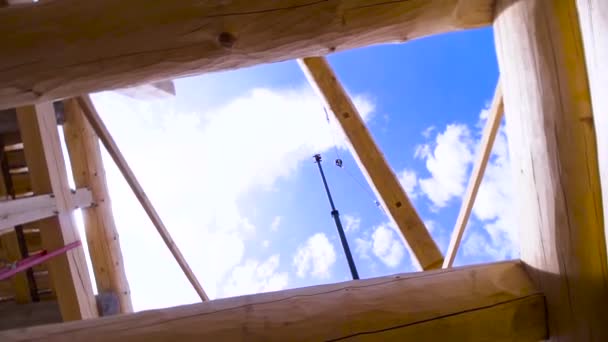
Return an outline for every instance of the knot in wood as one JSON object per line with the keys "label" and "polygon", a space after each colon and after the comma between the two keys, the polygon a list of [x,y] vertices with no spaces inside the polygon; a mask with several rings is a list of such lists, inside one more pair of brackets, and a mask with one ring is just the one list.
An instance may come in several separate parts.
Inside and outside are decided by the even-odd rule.
{"label": "knot in wood", "polygon": [[237,39],[234,35],[228,32],[223,32],[219,34],[217,39],[219,44],[224,47],[227,48],[232,48]]}

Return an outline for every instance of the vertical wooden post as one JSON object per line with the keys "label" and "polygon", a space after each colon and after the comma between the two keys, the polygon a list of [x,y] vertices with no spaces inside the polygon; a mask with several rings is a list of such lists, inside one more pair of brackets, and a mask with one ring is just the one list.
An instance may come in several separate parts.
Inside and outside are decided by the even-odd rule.
{"label": "vertical wooden post", "polygon": [[596,146],[582,45],[574,0],[547,1],[543,0],[497,0],[494,27],[496,46],[503,87],[508,138],[514,175],[515,202],[519,204],[519,219],[521,258],[527,265],[530,275],[546,296],[551,340],[568,341],[608,341],[608,305],[608,278]]}
{"label": "vertical wooden post", "polygon": [[203,302],[210,300],[201,285],[179,249],[173,240],[167,229],[128,164],[101,118],[97,112],[93,103],[89,95],[78,96],[77,101],[84,115],[91,127],[102,143],[114,161],[145,211],[178,264]]}
{"label": "vertical wooden post", "polygon": [[[46,194],[51,193],[55,196],[58,212],[58,216],[38,221],[43,247],[48,250],[55,250],[80,239],[73,218],[73,205],[63,156],[60,143],[54,110],[51,103],[44,103],[34,106],[22,107],[17,109],[17,117],[24,146],[25,156],[31,179],[32,189],[36,194]],[[75,320],[93,318],[98,316],[90,278],[82,247],[73,249],[62,255],[52,259],[48,264],[62,315],[64,320]]]}
{"label": "vertical wooden post", "polygon": [[82,210],[89,252],[91,258],[97,286],[99,293],[108,292],[114,293],[118,298],[121,313],[133,312],[128,281],[125,272],[119,240],[112,212],[111,205],[98,138],[86,120],[76,100],[71,99],[64,102],[64,115],[65,121],[63,126],[65,140],[69,155],[76,188],[86,187],[91,190],[95,205]]}
{"label": "vertical wooden post", "polygon": [[605,228],[606,242],[608,246],[608,233],[606,229],[608,217],[608,0],[577,0],[577,4],[586,60],[593,111],[594,124],[597,141],[599,160],[600,175],[602,187],[604,224]]}

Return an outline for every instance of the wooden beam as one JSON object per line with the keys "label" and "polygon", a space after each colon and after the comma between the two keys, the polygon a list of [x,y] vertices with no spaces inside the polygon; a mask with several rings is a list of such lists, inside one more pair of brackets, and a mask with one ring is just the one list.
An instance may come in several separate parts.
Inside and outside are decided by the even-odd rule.
{"label": "wooden beam", "polygon": [[202,287],[175,243],[171,237],[160,217],[135,176],[111,135],[95,108],[89,96],[78,96],[77,101],[81,108],[83,113],[94,132],[99,138],[117,166],[138,200],[182,270],[203,302],[209,300]]}
{"label": "wooden beam", "polygon": [[501,86],[499,81],[496,87],[494,97],[491,105],[490,110],[480,143],[480,148],[478,157],[471,173],[467,189],[464,197],[461,206],[446,254],[443,263],[443,268],[447,268],[452,267],[455,258],[471,213],[476,197],[484,175],[487,163],[491,154],[492,148],[503,117],[503,110],[504,110]]}
{"label": "wooden beam", "polygon": [[551,340],[568,341],[608,341],[608,306],[597,303],[608,303],[608,273],[595,138],[592,122],[592,114],[581,39],[574,0],[547,1],[543,0],[498,0],[494,28],[496,47],[504,96],[507,133],[512,166],[515,203],[519,206],[518,223],[520,238],[521,258],[527,265],[532,278],[546,296]]}
{"label": "wooden beam", "polygon": [[[11,200],[0,201],[0,233],[4,231],[11,230],[14,226],[36,221],[55,216],[63,210],[58,207],[57,202],[52,194],[40,195],[32,197],[27,197]],[[93,203],[93,197],[91,191],[85,188],[82,188],[70,193],[72,206],[66,209],[66,214],[76,209],[90,207]]]}
{"label": "wooden beam", "polygon": [[589,79],[590,91],[594,116],[593,116],[599,160],[600,176],[602,187],[604,224],[606,241],[608,247],[608,129],[608,63],[608,29],[608,1],[602,0],[577,0],[577,6],[586,60],[587,74]]}
{"label": "wooden beam", "polygon": [[[55,250],[80,239],[71,210],[73,206],[72,200],[53,107],[52,103],[45,103],[34,106],[21,107],[16,110],[26,159],[30,174],[33,191],[38,194],[54,193],[59,215],[39,221],[38,225],[42,239],[43,247],[48,250]],[[91,283],[83,249],[79,247],[71,250],[65,254],[57,257],[47,263],[53,281],[63,320],[76,320],[97,317],[97,311]]]}
{"label": "wooden beam", "polygon": [[95,1],[63,0],[47,2],[43,5],[7,7],[0,12],[0,32],[11,32],[3,36],[0,58],[0,109],[47,100],[70,97],[101,90],[121,88],[205,72],[233,69],[259,64],[317,55],[380,43],[402,42],[433,34],[491,25],[494,0],[314,0],[252,1],[248,0],[214,1],[184,0],[180,1],[116,0]]}
{"label": "wooden beam", "polygon": [[412,252],[412,256],[424,270],[441,267],[443,260],[442,255],[402,187],[397,177],[386,161],[381,151],[374,141],[364,122],[350,98],[342,86],[324,57],[312,57],[299,60],[300,65],[310,83],[334,114],[336,120],[341,126],[350,142],[351,151],[371,187],[376,193],[377,197],[391,218],[400,230],[406,242]]}
{"label": "wooden beam", "polygon": [[119,239],[112,211],[111,204],[98,138],[86,120],[79,105],[75,99],[71,99],[64,102],[64,115],[65,121],[63,127],[65,140],[76,187],[90,187],[96,206],[83,210],[84,223],[88,246],[98,291],[99,293],[111,292],[115,294],[119,301],[121,314],[133,311],[129,286],[125,271]]}
{"label": "wooden beam", "polygon": [[533,287],[519,262],[505,262],[471,267],[406,274],[262,294],[215,300],[211,302],[94,320],[0,332],[0,340],[5,341],[166,341],[170,340],[189,341],[326,341],[350,340],[383,341],[537,341],[546,337],[544,297]]}

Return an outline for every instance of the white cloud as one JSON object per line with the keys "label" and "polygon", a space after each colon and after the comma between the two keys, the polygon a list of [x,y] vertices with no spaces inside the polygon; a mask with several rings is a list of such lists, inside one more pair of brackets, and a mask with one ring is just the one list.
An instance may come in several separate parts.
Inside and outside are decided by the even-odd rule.
{"label": "white cloud", "polygon": [[[489,257],[493,260],[498,260],[517,257],[518,236],[512,208],[511,173],[508,155],[506,135],[503,126],[499,130],[473,209],[472,222],[467,229],[473,229],[476,220],[487,235],[474,232],[467,236],[463,244],[464,255]],[[432,152],[429,144],[419,145],[414,156],[426,160],[426,167],[430,174],[429,178],[419,180],[419,185],[422,191],[430,200],[436,210],[445,207],[451,199],[461,197],[467,184],[471,166],[478,153],[480,138],[472,139],[469,126],[462,124],[447,125],[445,131],[438,133],[435,140],[435,147]],[[479,131],[474,136],[479,137],[488,116],[486,107],[480,114],[480,122],[471,127]],[[424,222],[432,230],[433,222]]]}
{"label": "white cloud", "polygon": [[[116,141],[174,239],[210,297],[215,298],[221,293],[228,275],[244,261],[246,241],[257,237],[256,228],[247,217],[243,216],[238,204],[242,197],[253,189],[270,189],[278,179],[290,176],[297,167],[315,153],[325,151],[333,146],[335,141],[328,129],[318,129],[328,126],[320,102],[312,91],[306,88],[291,90],[255,89],[214,108],[199,108],[196,113],[182,110],[187,107],[177,98],[148,102],[133,100],[111,92],[95,94],[93,98],[97,108]],[[124,261],[132,292],[133,303],[136,310],[149,309],[195,302],[199,300],[108,155],[104,151],[104,159],[115,217],[121,240]],[[357,95],[355,101],[365,118],[374,105]],[[150,281],[150,274],[163,273],[163,282]],[[171,293],[171,296],[157,296],[158,293]],[[344,146],[343,142],[339,136],[338,143]]]}
{"label": "white cloud", "polygon": [[277,232],[281,223],[282,217],[280,216],[275,216],[270,226],[270,230],[273,232]]}
{"label": "white cloud", "polygon": [[344,226],[345,232],[349,233],[354,232],[359,230],[361,222],[361,218],[352,215],[346,214],[343,217],[343,219],[345,224]]}
{"label": "white cloud", "polygon": [[376,228],[371,237],[372,243],[372,252],[387,266],[393,268],[399,265],[405,254],[405,250],[402,243],[391,224],[384,224],[377,227]]}
{"label": "white cloud", "polygon": [[416,146],[414,154],[414,157],[420,159],[424,159],[431,155],[431,148],[429,144],[422,144]]}
{"label": "white cloud", "polygon": [[372,242],[368,239],[360,238],[356,238],[355,241],[355,251],[360,258],[363,259],[368,259],[370,258],[369,253],[371,249],[372,245]]}
{"label": "white cloud", "polygon": [[482,224],[489,237],[488,246],[494,249],[490,254],[495,256],[496,260],[518,257],[518,234],[513,202],[511,171],[508,154],[506,134],[502,126],[496,138],[490,161],[487,166],[482,183],[479,189],[473,209],[473,214]]}
{"label": "white cloud", "polygon": [[270,245],[270,241],[268,240],[264,240],[262,241],[262,245],[264,248],[268,248]]}
{"label": "white cloud", "polygon": [[405,169],[398,174],[398,178],[401,185],[410,199],[415,199],[418,195],[418,179],[415,171],[409,169]]}
{"label": "white cloud", "polygon": [[435,207],[440,208],[445,207],[450,199],[455,197],[459,197],[463,194],[470,164],[473,158],[473,153],[471,149],[471,139],[468,127],[462,124],[451,124],[446,127],[445,131],[437,135],[433,152],[422,156],[426,161],[426,167],[432,177],[420,179],[419,183],[421,190],[431,201]]}
{"label": "white cloud", "polygon": [[305,244],[298,247],[293,259],[293,263],[296,268],[296,272],[299,277],[304,277],[309,274],[314,277],[321,278],[328,278],[330,275],[330,270],[336,260],[336,253],[333,245],[324,233],[316,233],[307,240]]}
{"label": "white cloud", "polygon": [[262,263],[255,260],[247,260],[245,263],[234,268],[231,273],[222,290],[222,296],[227,297],[248,294],[281,290],[287,287],[288,283],[288,274],[284,272],[276,272],[279,265],[279,255],[275,254]]}
{"label": "white cloud", "polygon": [[432,133],[436,128],[435,126],[430,126],[426,128],[426,129],[421,132],[422,136],[426,138],[430,138],[430,137]]}

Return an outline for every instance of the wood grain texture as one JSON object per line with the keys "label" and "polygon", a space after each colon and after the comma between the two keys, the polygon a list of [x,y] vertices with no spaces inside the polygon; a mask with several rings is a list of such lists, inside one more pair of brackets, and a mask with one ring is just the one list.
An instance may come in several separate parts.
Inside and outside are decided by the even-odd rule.
{"label": "wood grain texture", "polygon": [[[36,194],[43,194],[54,193],[59,215],[39,221],[37,225],[40,230],[43,247],[48,250],[54,250],[62,247],[69,243],[80,240],[72,212],[73,202],[70,190],[53,107],[51,103],[45,103],[34,106],[21,107],[16,110],[27,163],[30,173],[32,188]],[[76,320],[97,317],[97,311],[90,278],[83,249],[79,247],[71,250],[60,256],[54,258],[47,263],[62,314],[63,320]]]}
{"label": "wood grain texture", "polygon": [[110,198],[99,143],[99,139],[86,120],[79,105],[75,99],[64,100],[64,115],[65,121],[63,127],[65,141],[76,187],[88,187],[92,193],[95,206],[82,210],[87,241],[98,292],[112,292],[117,296],[120,306],[120,313],[128,313],[133,311],[129,286],[125,271],[119,238],[112,211]]}
{"label": "wood grain texture", "polygon": [[0,44],[3,48],[0,57],[0,109],[47,100],[71,97],[100,90],[121,88],[205,72],[224,70],[303,57],[323,55],[331,52],[386,42],[401,42],[428,35],[490,25],[494,0],[301,0],[265,1],[235,0],[230,1],[170,0],[153,1],[143,0],[113,0],[97,1],[63,0],[46,2],[35,5],[3,8],[0,12]]}
{"label": "wood grain texture", "polygon": [[92,101],[88,95],[87,96],[78,96],[77,101],[84,115],[94,132],[99,138],[110,155],[151,221],[178,264],[203,302],[210,300],[179,249],[175,243],[166,227],[131,169],[101,118],[97,112]]}
{"label": "wood grain texture", "polygon": [[502,120],[504,107],[503,102],[502,91],[499,79],[495,92],[487,120],[480,143],[480,148],[478,156],[471,173],[466,192],[463,198],[461,206],[446,254],[443,263],[443,268],[447,268],[452,267],[455,258],[472,210],[475,202],[476,197],[484,175],[487,163],[491,154],[492,148]]}
{"label": "wood grain texture", "polygon": [[442,255],[402,187],[397,177],[385,159],[366,126],[360,114],[324,57],[309,57],[298,61],[309,82],[326,104],[342,128],[350,143],[350,149],[362,172],[389,216],[400,230],[406,246],[412,251],[411,255],[423,270],[441,267],[443,260]]}
{"label": "wood grain texture", "polygon": [[608,306],[600,303],[608,303],[608,276],[595,136],[581,39],[574,0],[547,1],[541,0],[499,0],[497,4],[494,30],[504,96],[510,157],[513,169],[515,201],[519,206],[518,221],[520,236],[521,257],[533,279],[546,296],[551,339],[557,341],[608,341]]}
{"label": "wood grain texture", "polygon": [[520,262],[514,261],[391,276],[261,294],[214,300],[210,302],[93,320],[2,332],[0,337],[2,341],[220,341],[340,341],[344,340],[385,341],[535,341],[546,337],[543,296],[533,287]]}
{"label": "wood grain texture", "polygon": [[606,241],[608,247],[608,130],[608,1],[602,0],[577,0],[577,5],[587,67],[593,111],[593,116],[599,160],[600,176],[602,187],[604,224]]}

